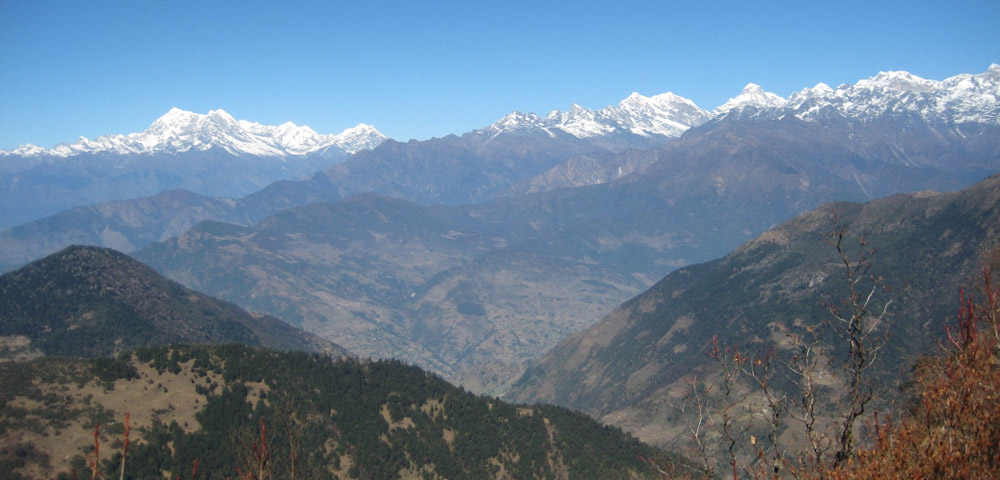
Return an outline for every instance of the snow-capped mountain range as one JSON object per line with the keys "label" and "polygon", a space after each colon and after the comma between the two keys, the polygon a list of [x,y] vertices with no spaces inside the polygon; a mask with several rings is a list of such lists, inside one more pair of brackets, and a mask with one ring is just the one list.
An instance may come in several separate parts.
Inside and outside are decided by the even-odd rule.
{"label": "snow-capped mountain range", "polygon": [[592,138],[619,132],[627,132],[644,137],[655,136],[675,138],[691,127],[702,124],[711,118],[711,113],[701,109],[690,100],[668,92],[663,94],[647,97],[637,93],[633,93],[616,105],[596,110],[588,109],[575,104],[567,111],[553,110],[543,118],[533,113],[512,112],[494,124],[476,131],[482,134],[494,136],[513,131],[539,131],[554,137],[560,131],[578,138]]}
{"label": "snow-capped mountain range", "polygon": [[634,93],[616,105],[593,111],[574,104],[566,113],[556,110],[544,117],[516,111],[477,132],[494,136],[507,132],[535,130],[553,136],[560,131],[578,138],[589,138],[624,131],[643,136],[679,137],[686,130],[711,120],[737,115],[759,118],[779,118],[785,115],[793,115],[805,121],[812,121],[830,113],[864,122],[888,114],[913,114],[930,123],[969,123],[1000,124],[1000,65],[994,64],[982,74],[961,74],[941,81],[927,80],[903,71],[883,72],[852,85],[841,85],[835,89],[821,83],[794,93],[786,99],[750,82],[740,93],[712,111],[704,110],[688,99],[669,93],[648,97]]}
{"label": "snow-capped mountain range", "polygon": [[23,223],[78,206],[150,196],[172,189],[183,189],[206,196],[240,198],[279,180],[300,180],[330,167],[359,151],[375,147],[388,138],[372,127],[363,123],[338,134],[318,134],[310,128],[289,123],[272,126],[236,119],[221,109],[202,114],[173,108],[142,132],[102,136],[48,149],[27,144],[10,151],[0,151],[0,228]]}
{"label": "snow-capped mountain range", "polygon": [[51,149],[28,144],[9,151],[0,151],[0,155],[68,157],[88,153],[106,153],[122,155],[139,154],[171,154],[219,148],[236,155],[272,156],[277,157],[302,156],[326,152],[332,149],[344,154],[353,154],[360,150],[373,148],[387,138],[372,126],[363,123],[337,134],[319,134],[307,126],[299,126],[289,122],[274,127],[244,120],[237,120],[221,108],[202,115],[174,107],[143,132],[127,134],[105,135],[93,140],[82,137],[77,143],[59,145]]}
{"label": "snow-capped mountain range", "polygon": [[904,71],[881,72],[873,77],[861,80],[853,85],[841,85],[834,89],[823,83],[794,93],[786,99],[765,92],[754,84],[748,85],[740,95],[716,110],[717,115],[739,114],[753,117],[776,118],[786,115],[792,115],[805,121],[813,121],[835,115],[864,122],[888,115],[917,117],[931,124],[960,124],[975,123],[993,125],[1000,125],[1000,65],[993,63],[986,72],[978,74],[961,74],[939,81],[924,79]]}
{"label": "snow-capped mountain range", "polygon": [[[493,124],[474,131],[492,138],[505,133],[542,133],[552,137],[560,133],[587,140],[623,133],[650,138],[673,139],[695,126],[731,115],[776,119],[789,114],[808,122],[832,114],[863,121],[887,114],[914,114],[928,122],[1000,124],[1000,65],[994,64],[982,74],[962,74],[940,81],[924,79],[904,71],[881,72],[873,77],[833,88],[821,83],[794,93],[787,98],[765,91],[761,86],[750,83],[737,95],[713,110],[704,110],[688,99],[669,92],[649,97],[634,92],[617,104],[596,110],[574,105],[566,111],[554,110],[542,117],[533,113],[514,111]],[[375,147],[387,138],[370,125],[360,124],[339,134],[320,134],[307,127],[288,123],[272,126],[236,119],[221,109],[201,114],[173,108],[143,132],[102,136],[93,140],[82,138],[76,143],[59,145],[51,149],[28,144],[9,151],[0,150],[0,156],[40,157],[68,157],[86,153],[135,154],[181,153],[219,148],[235,155],[290,157],[310,155],[333,151],[341,155]]]}

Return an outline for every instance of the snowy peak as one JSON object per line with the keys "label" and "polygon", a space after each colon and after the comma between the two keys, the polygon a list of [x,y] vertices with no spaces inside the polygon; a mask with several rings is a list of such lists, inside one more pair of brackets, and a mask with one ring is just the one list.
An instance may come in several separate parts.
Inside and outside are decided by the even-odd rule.
{"label": "snowy peak", "polygon": [[541,131],[553,136],[560,132],[579,138],[592,138],[622,132],[643,136],[659,136],[674,139],[691,127],[699,125],[711,118],[709,113],[697,107],[692,101],[668,92],[650,98],[634,92],[616,105],[594,111],[573,103],[568,111],[553,110],[543,118],[529,113],[513,112],[491,125],[476,132],[493,136],[505,133]]}
{"label": "snowy peak", "polygon": [[[388,138],[371,125],[362,123],[354,127],[348,128],[338,135],[334,135],[335,138],[331,145],[351,154],[367,149],[371,149],[383,142]],[[301,127],[307,129],[309,127]]]}
{"label": "snowy peak", "polygon": [[578,138],[585,138],[610,134],[615,130],[615,125],[604,120],[601,115],[602,111],[595,111],[573,104],[569,110],[565,112],[555,111],[549,114],[548,118],[556,121],[549,126],[563,131]]}
{"label": "snowy peak", "polygon": [[191,151],[202,151],[218,148],[235,155],[276,156],[280,157],[302,156],[333,149],[349,154],[365,149],[373,148],[387,138],[370,125],[360,124],[341,133],[325,135],[317,133],[307,126],[298,126],[290,122],[275,126],[269,126],[243,120],[238,120],[222,109],[212,110],[203,115],[177,108],[173,108],[153,122],[145,131],[126,135],[108,135],[92,140],[81,137],[77,143],[59,145],[52,149],[46,149],[32,145],[25,145],[9,152],[0,152],[6,155],[31,156],[48,155],[66,157],[87,153],[140,154],[173,154]]}
{"label": "snowy peak", "polygon": [[[904,71],[886,71],[853,84],[832,88],[822,82],[794,93],[786,99],[749,82],[739,94],[709,113],[690,100],[669,92],[648,97],[635,91],[616,104],[595,111],[575,104],[565,111],[553,110],[543,118],[533,113],[513,112],[489,126],[475,132],[492,137],[506,133],[542,133],[552,137],[563,135],[586,139],[618,135],[647,137],[655,140],[676,138],[689,129],[713,119],[744,112],[752,118],[779,118],[790,115],[806,121],[822,118],[842,117],[865,121],[889,114],[902,114],[919,117],[929,122],[1000,124],[1000,64],[992,64],[985,73],[957,75],[941,81],[928,80]],[[272,126],[237,119],[220,108],[203,115],[173,107],[144,131],[125,135],[108,135],[92,140],[81,137],[78,142],[47,149],[33,145],[23,145],[11,151],[0,151],[0,156],[54,156],[65,157],[87,153],[137,154],[201,151],[217,148],[234,154],[284,157],[309,155],[337,151],[349,154],[375,147],[387,138],[370,125],[360,124],[339,134],[320,134],[308,127],[288,123]]]}
{"label": "snowy peak", "polygon": [[864,89],[877,89],[894,90],[904,92],[915,92],[924,93],[932,91],[939,86],[940,82],[936,82],[924,79],[905,71],[891,71],[889,72],[880,72],[872,78],[859,81],[855,86]]}
{"label": "snowy peak", "polygon": [[701,109],[692,101],[669,92],[650,97],[646,97],[635,92],[615,106],[607,107],[601,110],[602,116],[613,121],[620,127],[628,130],[635,134],[644,136],[657,135],[672,138],[678,137],[688,129],[706,122],[710,117],[709,112]]}
{"label": "snowy peak", "polygon": [[533,113],[526,113],[515,110],[490,126],[485,129],[497,133],[501,132],[519,130],[531,130],[544,129],[544,123],[540,117]]}
{"label": "snowy peak", "polygon": [[173,107],[165,114],[153,122],[149,130],[161,129],[160,130],[171,128],[171,126],[182,125],[191,123],[197,119],[199,115],[192,112]]}
{"label": "snowy peak", "polygon": [[1000,124],[1000,68],[993,64],[987,72],[979,74],[961,74],[939,81],[925,79],[904,71],[881,72],[871,78],[863,79],[852,85],[842,85],[835,89],[808,89],[793,95],[785,112],[807,121],[832,113],[864,121],[888,114],[901,114],[922,118],[925,122],[950,124],[973,123]]}
{"label": "snowy peak", "polygon": [[[504,134],[521,134],[542,133],[549,136],[556,135],[546,126],[554,120],[548,117],[544,119],[533,113],[527,113],[515,110],[489,126],[476,130],[473,132],[481,135],[488,136],[490,140]],[[558,112],[551,112],[550,117]]]}
{"label": "snowy peak", "polygon": [[811,88],[806,88],[791,95],[785,105],[792,108],[796,108],[802,104],[812,99],[821,98],[834,94],[834,90],[825,83],[820,82],[815,86]]}
{"label": "snowy peak", "polygon": [[841,85],[834,89],[823,83],[795,92],[786,100],[765,92],[756,85],[750,84],[738,95],[716,110],[717,115],[725,115],[731,112],[740,112],[744,107],[752,105],[756,108],[749,114],[756,118],[780,118],[784,116],[794,116],[805,121],[815,121],[821,118],[841,117],[866,122],[887,115],[903,115],[937,124],[982,123],[1000,125],[1000,66],[992,64],[987,72],[979,74],[961,74],[941,81],[929,80],[904,71],[880,72],[874,76],[850,85]]}
{"label": "snowy peak", "polygon": [[753,83],[748,83],[737,96],[730,99],[715,110],[715,115],[725,114],[732,110],[754,107],[758,109],[777,108],[783,107],[786,102],[785,99],[778,95],[770,92],[766,92],[761,86]]}

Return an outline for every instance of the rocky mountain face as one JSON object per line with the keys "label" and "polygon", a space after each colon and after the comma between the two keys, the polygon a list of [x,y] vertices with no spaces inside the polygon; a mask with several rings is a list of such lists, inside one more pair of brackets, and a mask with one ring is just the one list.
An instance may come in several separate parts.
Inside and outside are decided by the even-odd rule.
{"label": "rocky mountain face", "polygon": [[292,327],[273,317],[252,315],[231,304],[210,298],[164,278],[148,267],[119,252],[95,247],[71,247],[0,277],[0,335],[6,345],[17,345],[19,351],[62,356],[110,356],[136,347],[178,343],[242,343],[273,348],[317,352],[339,356],[349,355],[341,347]]}
{"label": "rocky mountain face", "polygon": [[886,321],[877,328],[889,340],[879,355],[881,379],[890,385],[923,354],[931,352],[944,333],[944,323],[956,312],[959,289],[972,281],[983,258],[1000,247],[1000,176],[995,176],[955,194],[926,192],[892,196],[864,204],[834,203],[796,217],[744,244],[721,259],[678,269],[586,330],[569,337],[529,367],[507,396],[511,400],[563,404],[633,432],[646,441],[661,443],[673,440],[681,429],[673,405],[687,375],[712,376],[714,363],[706,354],[715,335],[723,346],[737,346],[746,353],[788,349],[788,337],[820,332],[821,345],[832,349],[833,358],[843,358],[842,344],[825,327],[829,315],[822,302],[836,303],[846,296],[842,262],[822,236],[843,226],[849,234],[846,252],[853,256],[861,249],[876,248],[869,274],[883,278],[890,291],[878,291],[877,306],[894,299]]}
{"label": "rocky mountain face", "polygon": [[387,138],[370,126],[362,124],[335,135],[318,134],[308,127],[286,123],[275,127],[236,119],[221,109],[199,114],[174,108],[157,120],[146,131],[123,135],[106,135],[93,140],[82,138],[78,143],[60,145],[50,150],[27,144],[11,151],[0,151],[0,228],[25,223],[72,207],[153,195],[172,189],[185,189],[209,196],[242,197],[277,180],[301,178],[328,167],[361,150],[373,148]]}

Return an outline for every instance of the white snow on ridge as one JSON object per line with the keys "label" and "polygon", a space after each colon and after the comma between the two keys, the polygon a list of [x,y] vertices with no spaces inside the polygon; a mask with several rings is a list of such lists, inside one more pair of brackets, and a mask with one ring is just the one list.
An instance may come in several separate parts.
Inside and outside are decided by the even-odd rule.
{"label": "white snow on ridge", "polygon": [[714,112],[716,115],[725,114],[731,110],[749,107],[762,108],[779,108],[785,105],[786,100],[779,95],[769,92],[764,91],[762,87],[753,83],[748,83],[737,96],[730,99],[722,105],[716,108]]}
{"label": "white snow on ridge", "polygon": [[1000,124],[1000,65],[994,64],[982,74],[962,74],[940,81],[928,80],[903,71],[881,72],[871,78],[863,79],[852,85],[842,85],[834,89],[824,83],[793,93],[786,99],[753,83],[747,84],[740,93],[712,111],[703,110],[688,99],[669,93],[649,97],[633,93],[616,105],[593,111],[575,104],[567,111],[554,110],[545,117],[516,112],[485,128],[477,131],[495,136],[505,132],[541,130],[553,136],[557,130],[579,138],[591,138],[623,131],[642,136],[656,135],[671,138],[679,137],[686,130],[715,118],[720,118],[750,109],[754,118],[779,118],[789,114],[805,121],[814,121],[824,115],[834,114],[865,121],[887,114],[914,114],[929,122]]}
{"label": "white snow on ridge", "polygon": [[546,118],[550,126],[564,131],[578,138],[584,138],[605,135],[611,133],[615,128],[600,117],[600,111],[594,111],[575,104],[568,111],[562,112],[555,110],[549,113]]}
{"label": "white snow on ridge", "polygon": [[[506,132],[539,132],[552,136],[564,134],[583,139],[626,133],[647,137],[677,138],[687,130],[710,120],[752,109],[756,118],[780,118],[789,114],[808,122],[832,114],[865,121],[887,114],[916,115],[928,122],[1000,124],[1000,65],[992,64],[986,72],[978,74],[960,74],[941,81],[928,80],[903,71],[882,72],[853,84],[832,88],[823,83],[793,93],[786,99],[750,82],[738,95],[712,111],[703,110],[690,100],[669,92],[648,97],[635,92],[616,104],[595,111],[574,104],[568,111],[554,110],[543,118],[533,113],[513,112],[495,123],[476,132],[494,137]],[[373,148],[387,138],[370,125],[360,124],[339,134],[319,134],[308,127],[287,123],[271,126],[234,118],[222,109],[200,114],[174,108],[158,119],[146,131],[124,135],[108,135],[92,140],[81,137],[78,142],[47,149],[30,144],[0,152],[0,156],[36,157],[45,155],[67,157],[84,153],[140,154],[149,153],[173,153],[221,148],[231,153],[263,156],[294,157],[333,151],[348,153]]]}
{"label": "white snow on ridge", "polygon": [[59,145],[51,149],[46,149],[33,145],[23,145],[11,151],[0,151],[0,155],[34,156],[47,155],[66,157],[88,153],[138,154],[175,153],[221,148],[233,154],[285,157],[292,156],[302,156],[335,148],[348,154],[375,147],[387,138],[370,125],[360,124],[339,134],[319,134],[306,126],[298,126],[290,122],[275,126],[269,126],[243,120],[237,120],[223,110],[213,110],[204,115],[173,107],[144,131],[130,134],[105,135],[93,140],[82,137],[77,143]]}
{"label": "white snow on ridge", "polygon": [[702,124],[710,118],[710,113],[699,108],[691,101],[671,93],[667,93],[649,97],[634,93],[615,105],[598,110],[591,110],[574,104],[568,111],[553,110],[544,119],[536,115],[517,112],[508,115],[494,124],[476,131],[494,136],[504,132],[542,130],[554,136],[556,129],[578,138],[589,138],[612,134],[617,131],[625,131],[642,136],[658,135],[674,139],[691,127]]}
{"label": "white snow on ridge", "polygon": [[649,97],[633,92],[630,96],[623,100],[616,106],[607,107],[600,111],[603,117],[612,120],[620,126],[629,130],[636,134],[646,136],[654,134],[672,138],[677,137],[689,128],[702,124],[710,118],[709,113],[701,109],[692,101],[669,92]]}
{"label": "white snow on ridge", "polygon": [[980,74],[960,74],[941,81],[929,80],[901,71],[881,72],[873,77],[861,80],[852,85],[842,85],[834,89],[822,84],[793,93],[783,106],[770,108],[771,117],[790,114],[806,121],[813,121],[824,111],[864,121],[888,114],[905,114],[918,116],[928,122],[1000,124],[1000,65],[994,64],[985,72]]}

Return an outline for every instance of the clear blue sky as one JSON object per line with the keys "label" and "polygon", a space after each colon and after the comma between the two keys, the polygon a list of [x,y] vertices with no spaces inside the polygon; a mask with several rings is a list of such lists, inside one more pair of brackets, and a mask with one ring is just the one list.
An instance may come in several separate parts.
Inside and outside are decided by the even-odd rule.
{"label": "clear blue sky", "polygon": [[810,2],[749,1],[719,2],[518,2],[326,2],[22,1],[0,0],[0,150],[31,142],[47,148],[85,136],[141,131],[173,106],[202,113],[221,107],[237,117],[271,125],[287,121],[308,125],[322,133],[334,133],[361,122],[370,123],[397,140],[422,139],[481,128],[515,109],[542,114],[577,103],[592,109],[614,104],[633,91],[648,95],[672,91],[710,110],[753,81],[782,96],[822,81],[833,86],[871,76],[882,70],[907,70],[924,78],[941,79],[959,73],[979,73],[1000,60],[1000,1]]}

